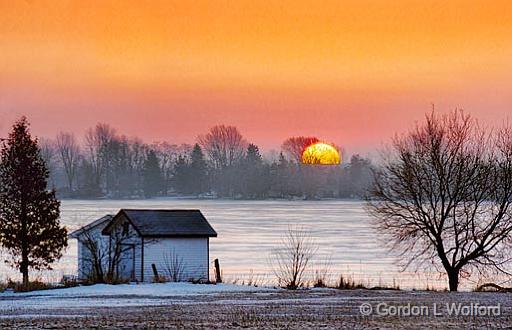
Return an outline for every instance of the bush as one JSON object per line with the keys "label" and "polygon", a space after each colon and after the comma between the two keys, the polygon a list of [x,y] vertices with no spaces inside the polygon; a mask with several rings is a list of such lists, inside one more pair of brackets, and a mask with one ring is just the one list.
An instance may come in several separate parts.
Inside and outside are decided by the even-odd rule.
{"label": "bush", "polygon": [[38,280],[34,280],[36,281],[29,282],[26,286],[21,283],[16,283],[14,286],[14,292],[27,292],[41,290],[46,290],[51,289],[56,287],[52,285]]}
{"label": "bush", "polygon": [[10,289],[15,290],[15,289],[19,284],[13,281],[12,279],[8,278],[7,281],[3,282],[0,282],[0,293],[4,292],[5,290]]}
{"label": "bush", "polygon": [[118,277],[106,276],[106,278],[104,282],[106,284],[110,284],[114,285],[119,284],[126,284],[130,283],[130,279],[128,278],[122,278]]}
{"label": "bush", "polygon": [[337,289],[347,290],[356,289],[362,289],[367,288],[361,283],[357,283],[356,285],[355,281],[349,278],[347,279],[342,275],[340,275],[340,279],[337,286]]}
{"label": "bush", "polygon": [[331,258],[330,257],[326,259],[325,260],[325,261],[317,265],[317,269],[315,271],[315,275],[313,283],[313,287],[318,288],[323,288],[328,287],[328,283],[330,282],[329,277],[330,270],[332,266]]}
{"label": "bush", "polygon": [[207,279],[201,278],[196,279],[194,278],[189,278],[188,282],[194,284],[217,284],[214,282],[212,282]]}
{"label": "bush", "polygon": [[323,288],[328,287],[324,280],[320,278],[317,278],[313,283],[313,287],[318,288]]}
{"label": "bush", "polygon": [[158,276],[154,276],[152,282],[155,283],[165,283],[170,282],[170,279],[169,278],[165,276],[160,276],[160,275]]}
{"label": "bush", "polygon": [[64,288],[75,287],[79,285],[79,284],[76,277],[72,276],[63,276],[60,282],[60,283]]}

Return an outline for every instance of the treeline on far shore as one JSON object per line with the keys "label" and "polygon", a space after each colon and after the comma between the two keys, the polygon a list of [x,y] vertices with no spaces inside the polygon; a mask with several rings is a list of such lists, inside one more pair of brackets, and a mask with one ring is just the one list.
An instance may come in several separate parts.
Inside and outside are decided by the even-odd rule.
{"label": "treeline on far shore", "polygon": [[354,155],[337,166],[314,166],[301,164],[301,150],[316,139],[312,137],[291,137],[284,141],[280,150],[271,155],[262,156],[258,146],[247,141],[236,127],[220,125],[212,127],[207,133],[199,135],[194,145],[162,142],[148,144],[137,138],[126,137],[107,124],[99,124],[87,130],[83,137],[77,137],[73,133],[61,132],[52,139],[43,139],[39,141],[43,158],[50,172],[49,184],[61,198],[148,198],[160,196],[180,196],[210,198],[264,199],[271,198],[296,199],[333,198],[361,198],[372,181],[372,165],[369,159]]}

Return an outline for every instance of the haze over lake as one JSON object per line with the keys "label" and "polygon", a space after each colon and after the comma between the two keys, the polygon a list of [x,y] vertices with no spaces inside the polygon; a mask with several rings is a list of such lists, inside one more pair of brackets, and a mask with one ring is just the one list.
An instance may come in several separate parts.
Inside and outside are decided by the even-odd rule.
{"label": "haze over lake", "polygon": [[[61,220],[70,232],[106,214],[114,214],[121,208],[186,209],[200,209],[217,232],[219,237],[210,239],[210,266],[213,270],[213,260],[218,257],[226,281],[256,279],[261,282],[270,283],[274,280],[269,262],[269,255],[272,249],[278,247],[281,237],[291,225],[299,225],[311,231],[320,246],[316,260],[317,268],[323,268],[326,260],[330,260],[329,272],[333,281],[337,281],[341,274],[373,286],[397,283],[403,288],[412,287],[422,288],[426,285],[444,287],[445,283],[443,278],[439,279],[437,274],[424,274],[400,273],[395,259],[383,246],[383,241],[378,232],[372,227],[370,218],[364,209],[364,203],[357,201],[252,201],[161,199],[148,200],[63,200],[61,206]],[[64,274],[75,274],[77,265],[76,256],[76,240],[70,240],[68,249],[53,271],[39,274],[44,278],[58,279]],[[1,264],[0,279],[19,276],[16,271]]]}

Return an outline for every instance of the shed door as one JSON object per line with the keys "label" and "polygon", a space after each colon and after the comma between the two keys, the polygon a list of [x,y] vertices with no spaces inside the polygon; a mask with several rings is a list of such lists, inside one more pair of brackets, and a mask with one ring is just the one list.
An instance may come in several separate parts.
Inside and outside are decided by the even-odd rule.
{"label": "shed door", "polygon": [[121,259],[119,263],[119,276],[124,279],[135,280],[135,246],[132,244],[123,244],[122,247],[123,251]]}

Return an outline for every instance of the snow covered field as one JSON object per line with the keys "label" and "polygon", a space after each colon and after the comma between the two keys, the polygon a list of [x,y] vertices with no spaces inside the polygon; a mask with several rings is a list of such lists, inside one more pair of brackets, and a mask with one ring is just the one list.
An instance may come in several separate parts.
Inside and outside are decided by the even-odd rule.
{"label": "snow covered field", "polygon": [[276,291],[278,289],[245,286],[228,284],[220,284],[214,285],[183,283],[155,283],[151,284],[127,284],[115,285],[99,284],[88,286],[36,291],[23,293],[5,292],[0,294],[0,313],[5,311],[53,308],[51,309],[84,307],[93,306],[99,307],[104,306],[136,306],[169,304],[169,297],[174,297],[173,302],[179,301],[180,296],[210,295],[223,293],[266,292]]}
{"label": "snow covered field", "polygon": [[[290,291],[279,289],[230,285],[203,285],[166,283],[162,284],[99,285],[25,293],[0,293],[0,328],[91,328],[106,327],[132,329],[143,328],[190,328],[194,329],[261,328],[269,329],[286,328],[294,329],[313,328],[333,329],[346,328],[488,328],[512,326],[512,298],[510,294],[464,292],[460,293],[410,291],[390,291],[317,289]],[[441,306],[440,315],[381,315],[376,311],[381,304],[385,306],[425,306],[431,311],[435,305]],[[451,315],[443,307],[446,303],[467,306],[499,306],[499,315]],[[361,307],[370,305],[373,310],[369,315],[363,314]]]}

